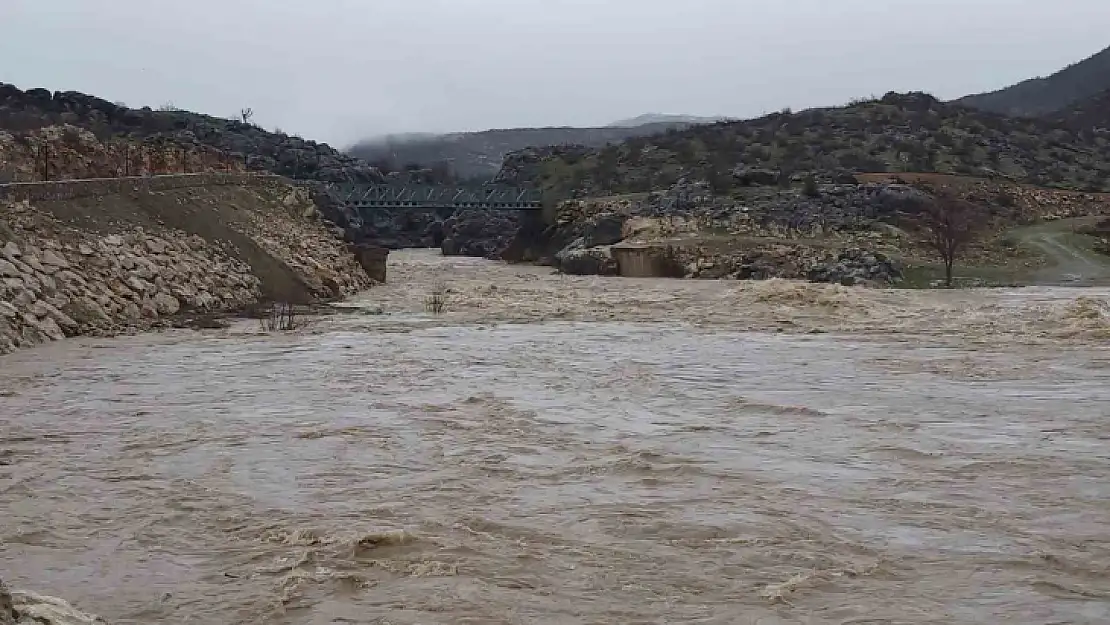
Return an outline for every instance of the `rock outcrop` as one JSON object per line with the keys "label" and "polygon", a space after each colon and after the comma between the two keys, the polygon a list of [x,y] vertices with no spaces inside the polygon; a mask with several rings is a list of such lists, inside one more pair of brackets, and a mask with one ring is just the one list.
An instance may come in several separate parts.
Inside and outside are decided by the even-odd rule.
{"label": "rock outcrop", "polygon": [[[253,171],[266,171],[297,179],[337,182],[373,182],[382,180],[381,172],[360,159],[343,153],[325,144],[278,132],[269,132],[247,120],[232,120],[180,110],[168,105],[156,111],[147,107],[136,109],[77,92],[52,92],[42,89],[21,90],[12,85],[0,83],[0,127],[19,133],[35,131],[46,127],[68,125],[81,128],[95,135],[104,145],[119,141],[135,143],[146,151],[132,150],[125,157],[135,157],[135,166],[149,168],[163,158],[178,159],[180,154],[219,154],[225,165]],[[168,169],[154,173],[179,172],[183,169]],[[122,166],[125,158],[116,158],[115,166]]]}
{"label": "rock outcrop", "polygon": [[560,251],[555,257],[555,267],[564,273],[574,275],[619,275],[619,267],[610,246],[597,246],[586,248],[571,248]]}
{"label": "rock outcrop", "polygon": [[763,280],[779,278],[842,284],[846,286],[888,286],[898,282],[902,276],[900,264],[884,254],[853,248],[838,251],[806,244],[764,243],[726,247],[688,243],[682,244],[652,243],[646,244],[626,243],[611,247],[619,275],[635,277],[672,277],[677,278]]}
{"label": "rock outcrop", "polygon": [[28,592],[10,591],[0,579],[0,625],[106,625],[107,621],[93,615],[82,612],[62,599]]}
{"label": "rock outcrop", "polygon": [[902,277],[901,264],[882,253],[853,248],[840,251],[834,259],[820,262],[808,271],[806,277],[810,282],[838,283],[845,286],[866,285],[887,285],[898,282]]}
{"label": "rock outcrop", "polygon": [[471,209],[465,209],[457,212],[439,225],[440,248],[445,256],[466,256],[499,259],[519,229],[521,220],[518,214],[510,211],[498,211]]}
{"label": "rock outcrop", "polygon": [[[305,192],[272,179],[243,178],[240,185],[212,186],[193,176],[176,180],[152,179],[159,191],[134,187],[126,193],[109,193],[97,183],[72,182],[0,188],[0,352],[83,334],[106,335],[165,324],[180,314],[235,312],[263,300],[303,303],[345,297],[373,283],[345,244],[329,233]],[[64,199],[50,199],[57,184],[65,188]]]}

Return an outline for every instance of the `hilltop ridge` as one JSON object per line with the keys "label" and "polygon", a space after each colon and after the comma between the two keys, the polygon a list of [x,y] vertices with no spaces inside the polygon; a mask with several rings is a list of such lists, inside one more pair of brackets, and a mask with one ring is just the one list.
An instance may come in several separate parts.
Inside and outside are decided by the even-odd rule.
{"label": "hilltop ridge", "polygon": [[1110,47],[1083,60],[1070,65],[1046,77],[1032,78],[999,90],[966,96],[955,101],[959,104],[1006,115],[1031,117],[1050,116],[1110,88]]}
{"label": "hilltop ridge", "polygon": [[890,93],[880,99],[861,101],[840,107],[776,113],[756,119],[694,126],[649,137],[632,138],[621,144],[589,149],[527,150],[511,154],[504,165],[511,182],[536,184],[556,192],[589,195],[633,193],[667,188],[684,178],[707,181],[721,193],[753,176],[785,185],[811,174],[827,178],[862,172],[930,172],[1001,178],[1050,187],[1104,190],[1110,180],[1110,133],[1092,130],[1080,131],[1058,120],[1009,117],[939,100],[925,93]]}
{"label": "hilltop ridge", "polygon": [[163,111],[146,107],[135,109],[75,91],[53,92],[43,89],[21,90],[13,85],[0,82],[0,129],[11,135],[19,135],[52,126],[72,125],[91,131],[101,142],[116,139],[140,142],[170,144],[189,149],[204,147],[224,154],[228,160],[241,162],[247,170],[271,172],[291,178],[335,182],[368,182],[382,180],[381,173],[361,159],[344,153],[326,144],[279,132],[270,132],[246,120],[228,119],[166,107]]}
{"label": "hilltop ridge", "polygon": [[560,127],[493,129],[484,131],[430,135],[414,133],[406,135],[394,135],[361,141],[350,148],[349,153],[385,169],[397,169],[413,163],[424,167],[446,163],[458,177],[488,179],[497,174],[506,156],[512,152],[528,148],[555,145],[581,145],[597,147],[626,140],[633,137],[646,136],[688,127],[698,122],[679,116],[657,121],[646,115],[644,123],[637,122],[638,118],[600,127]]}

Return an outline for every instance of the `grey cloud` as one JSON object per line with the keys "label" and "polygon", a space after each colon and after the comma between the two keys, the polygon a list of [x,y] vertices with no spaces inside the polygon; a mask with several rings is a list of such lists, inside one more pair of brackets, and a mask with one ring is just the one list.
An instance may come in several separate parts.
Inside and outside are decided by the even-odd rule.
{"label": "grey cloud", "polygon": [[1003,86],[1033,75],[1046,74],[1110,45],[1104,30],[1110,22],[1110,4],[1104,0],[933,0],[765,0],[237,0],[110,0],[0,0],[0,79],[24,88],[75,89],[137,106],[167,103],[216,115],[231,115],[244,106],[253,107],[261,124],[344,145],[366,135],[408,131],[445,131],[544,125],[596,125],[646,112],[749,116],[772,110],[842,103],[852,98],[894,90],[924,90],[946,98]]}

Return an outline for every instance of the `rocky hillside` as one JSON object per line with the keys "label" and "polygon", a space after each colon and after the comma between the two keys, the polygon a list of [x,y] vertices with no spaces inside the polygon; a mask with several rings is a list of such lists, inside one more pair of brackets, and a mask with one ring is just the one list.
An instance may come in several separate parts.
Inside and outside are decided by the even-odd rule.
{"label": "rocky hillside", "polygon": [[100,139],[91,131],[77,126],[66,125],[45,127],[19,133],[0,130],[0,184],[15,182],[36,182],[44,180],[65,180],[188,173],[225,172],[243,172],[246,164],[240,160],[229,160],[224,153],[204,145],[185,146],[156,138],[140,141],[119,137]]}
{"label": "rocky hillside", "polygon": [[668,188],[682,179],[708,181],[715,193],[726,195],[735,187],[753,184],[798,184],[811,174],[819,179],[834,180],[856,172],[932,172],[1000,178],[1052,187],[1103,190],[1110,184],[1110,131],[1078,131],[1051,120],[1013,118],[938,101],[927,94],[890,94],[876,100],[858,102],[845,107],[779,113],[752,120],[698,126],[597,149],[527,150],[509,155],[504,166],[511,182],[536,184],[556,192],[590,196],[642,192]]}
{"label": "rocky hillside", "polygon": [[1096,54],[1046,77],[1030,79],[1009,87],[988,93],[967,96],[955,102],[959,104],[1005,115],[1033,117],[1050,116],[1110,88],[1110,47]]}
{"label": "rocky hillside", "polygon": [[224,161],[240,162],[250,171],[266,171],[293,178],[326,181],[377,181],[381,174],[365,162],[322,143],[280,133],[270,132],[243,120],[232,120],[178,110],[133,109],[77,92],[51,92],[44,89],[21,90],[12,85],[0,83],[0,130],[15,136],[51,126],[76,126],[87,130],[103,142],[118,140],[135,141],[152,147],[176,149],[197,153],[208,151],[221,154]]}
{"label": "rocky hillside", "polygon": [[465,179],[475,178],[490,179],[498,172],[507,154],[530,147],[557,145],[582,145],[598,147],[636,137],[652,135],[672,129],[690,127],[693,123],[683,120],[668,120],[658,122],[640,123],[630,126],[612,126],[593,128],[556,127],[548,128],[524,128],[425,136],[388,137],[360,142],[349,150],[350,154],[387,169],[398,169],[410,164],[429,166],[445,162],[457,177]]}
{"label": "rocky hillside", "polygon": [[745,186],[726,196],[715,193],[707,182],[681,182],[664,191],[572,200],[559,204],[551,225],[529,232],[522,230],[509,249],[509,259],[547,263],[565,272],[707,278],[763,279],[773,277],[851,284],[888,284],[899,280],[902,262],[924,266],[936,260],[935,252],[923,245],[917,214],[930,202],[929,189],[944,189],[978,208],[979,237],[962,259],[973,264],[990,265],[1014,260],[1036,264],[1036,255],[1014,247],[1004,234],[1014,226],[1068,218],[1110,214],[1110,195],[1038,188],[1004,181],[935,174],[865,174],[841,181],[816,183],[811,187]]}
{"label": "rocky hillside", "polygon": [[1110,88],[1092,96],[1076,102],[1065,108],[1052,114],[1048,119],[1065,126],[1078,132],[1093,132],[1110,130]]}
{"label": "rocky hillside", "polygon": [[0,352],[79,334],[109,334],[171,323],[182,316],[237,311],[265,300],[305,303],[347,296],[372,284],[370,279],[348,248],[331,234],[305,193],[274,178],[231,174],[200,174],[144,179],[78,181],[0,186]]}

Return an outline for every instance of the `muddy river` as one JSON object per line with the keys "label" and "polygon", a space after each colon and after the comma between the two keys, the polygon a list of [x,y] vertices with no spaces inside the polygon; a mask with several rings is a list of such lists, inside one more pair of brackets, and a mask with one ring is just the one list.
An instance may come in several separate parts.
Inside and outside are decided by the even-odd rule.
{"label": "muddy river", "polygon": [[[368,292],[343,313],[318,319],[299,333],[265,336],[247,321],[228,330],[71,341],[0,357],[0,576],[9,586],[59,596],[114,623],[484,623],[1110,623],[1110,311],[1105,290],[1049,289],[908,293],[796,284],[569,278],[541,270],[405,251],[391,256],[391,285]],[[446,313],[424,313],[424,297],[445,286]]]}

